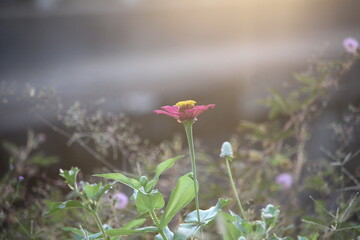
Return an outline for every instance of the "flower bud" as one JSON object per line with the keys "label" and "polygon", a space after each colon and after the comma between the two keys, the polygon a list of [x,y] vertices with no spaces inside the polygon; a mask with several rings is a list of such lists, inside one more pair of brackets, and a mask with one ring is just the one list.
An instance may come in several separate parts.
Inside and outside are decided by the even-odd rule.
{"label": "flower bud", "polygon": [[146,186],[148,182],[148,178],[145,176],[141,176],[139,179],[140,183],[142,186]]}
{"label": "flower bud", "polygon": [[220,157],[224,157],[224,158],[228,157],[233,158],[234,156],[233,157],[233,152],[231,144],[229,142],[225,142],[222,144]]}

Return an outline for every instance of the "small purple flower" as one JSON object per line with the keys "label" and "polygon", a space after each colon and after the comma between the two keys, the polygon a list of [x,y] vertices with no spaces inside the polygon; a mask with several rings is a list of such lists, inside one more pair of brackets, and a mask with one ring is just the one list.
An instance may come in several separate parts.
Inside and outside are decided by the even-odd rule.
{"label": "small purple flower", "polygon": [[115,208],[120,209],[125,209],[128,204],[129,200],[128,196],[123,193],[119,192],[115,194],[114,193],[113,197],[115,201]]}
{"label": "small purple flower", "polygon": [[37,139],[38,143],[42,143],[46,141],[46,135],[42,133],[41,133],[37,135]]}
{"label": "small purple flower", "polygon": [[347,52],[352,54],[356,54],[359,47],[359,43],[355,38],[349,37],[345,39],[344,38],[343,45],[344,47]]}
{"label": "small purple flower", "polygon": [[24,177],[23,176],[19,176],[18,179],[20,182],[24,180]]}
{"label": "small purple flower", "polygon": [[284,190],[289,189],[290,189],[293,183],[293,179],[292,175],[291,175],[288,173],[282,173],[278,175],[277,175],[276,179],[276,183],[280,185],[281,185]]}
{"label": "small purple flower", "polygon": [[83,181],[79,181],[78,183],[77,181],[77,185],[78,189],[82,189],[84,185],[84,182]]}

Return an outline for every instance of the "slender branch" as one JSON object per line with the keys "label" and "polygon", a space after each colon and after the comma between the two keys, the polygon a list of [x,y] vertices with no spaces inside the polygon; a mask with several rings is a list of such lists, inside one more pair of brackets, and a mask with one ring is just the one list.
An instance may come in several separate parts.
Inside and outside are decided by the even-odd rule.
{"label": "slender branch", "polygon": [[[80,138],[75,140],[78,144],[82,147],[91,155],[96,159],[102,163],[108,168],[113,171],[119,172],[130,177],[139,177],[134,174],[133,174],[119,170],[117,167],[109,162],[95,151],[89,146],[81,139]],[[68,138],[72,138],[72,134],[71,134],[60,128],[56,126],[49,121],[43,117],[39,115],[35,116],[41,120],[41,121],[55,132],[56,132]]]}
{"label": "slender branch", "polygon": [[103,236],[105,240],[107,240],[110,238],[107,235],[105,229],[104,231],[103,225],[99,216],[97,212],[95,211],[93,212],[92,212],[94,217],[95,217],[96,222],[98,226],[98,227],[102,233]]}
{"label": "slender branch", "polygon": [[158,231],[162,237],[164,239],[162,240],[167,240],[167,238],[163,230],[160,226],[160,223],[156,215],[156,214],[153,209],[150,211],[149,212],[151,217],[153,221],[157,227]]}
{"label": "slender branch", "polygon": [[185,122],[184,125],[188,142],[190,155],[191,159],[192,167],[192,171],[194,179],[195,200],[196,209],[197,213],[198,224],[200,225],[201,222],[199,208],[199,202],[197,180],[196,160],[195,155],[194,144],[193,139],[192,128],[193,122]]}
{"label": "slender branch", "polygon": [[240,210],[242,215],[245,220],[247,219],[245,212],[243,208],[239,197],[236,189],[234,181],[232,176],[231,169],[229,163],[229,159],[230,158],[226,157],[226,162],[228,173],[230,180],[232,188],[238,204]]}
{"label": "slender branch", "polygon": [[305,124],[304,125],[300,127],[300,123],[299,122],[298,136],[298,144],[297,151],[296,164],[294,170],[294,179],[296,183],[300,180],[301,175],[303,167],[306,161],[305,151],[305,147],[307,140],[307,128]]}

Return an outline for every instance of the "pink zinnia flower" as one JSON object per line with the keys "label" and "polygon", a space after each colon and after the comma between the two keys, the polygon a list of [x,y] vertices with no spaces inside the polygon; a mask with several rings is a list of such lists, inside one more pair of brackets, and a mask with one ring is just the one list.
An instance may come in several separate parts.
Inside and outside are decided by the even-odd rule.
{"label": "pink zinnia flower", "polygon": [[289,189],[290,189],[293,183],[293,179],[292,175],[291,175],[288,173],[282,173],[278,175],[277,175],[276,179],[276,183],[280,185],[281,185],[284,190]]}
{"label": "pink zinnia flower", "polygon": [[357,53],[359,46],[359,42],[355,39],[351,37],[347,37],[349,38],[344,39],[343,44],[344,47],[348,53],[355,54]]}
{"label": "pink zinnia flower", "polygon": [[214,104],[204,105],[200,105],[196,106],[196,101],[192,100],[189,100],[185,101],[181,101],[176,104],[172,106],[166,106],[160,107],[164,110],[155,110],[154,113],[159,114],[164,114],[174,118],[179,122],[188,121],[193,121],[203,112],[209,109],[210,108],[214,108],[215,106]]}
{"label": "pink zinnia flower", "polygon": [[119,209],[123,209],[128,205],[129,199],[124,193],[119,192],[119,193],[114,194],[113,197],[115,201],[115,208]]}

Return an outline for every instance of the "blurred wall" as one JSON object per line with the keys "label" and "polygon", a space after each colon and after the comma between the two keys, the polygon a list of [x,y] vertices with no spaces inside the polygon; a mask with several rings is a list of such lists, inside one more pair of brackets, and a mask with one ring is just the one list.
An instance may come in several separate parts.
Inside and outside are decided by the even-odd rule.
{"label": "blurred wall", "polygon": [[[319,58],[338,58],[343,55],[342,40],[349,36],[360,38],[359,30],[360,24],[360,2],[351,0],[324,1],[306,0],[283,0],[265,1],[257,0],[235,1],[161,1],[125,0],[57,0],[13,1],[0,1],[0,81],[31,85],[37,87],[48,85],[58,89],[66,106],[77,100],[87,103],[102,97],[106,98],[105,110],[127,113],[144,126],[142,133],[147,137],[159,140],[170,135],[177,125],[152,114],[152,110],[162,105],[168,105],[184,99],[196,99],[200,104],[217,103],[216,109],[201,117],[203,124],[198,126],[199,136],[217,137],[225,140],[234,130],[240,119],[261,119],[264,115],[264,109],[257,104],[257,100],[266,96],[267,89],[271,87],[281,89],[284,82],[292,84],[292,72],[305,69],[308,59],[325,49]],[[34,125],[41,128],[39,121],[27,115],[26,106],[10,105],[0,107],[0,132],[4,138]],[[160,122],[163,128],[160,136],[156,126]],[[46,116],[51,120],[57,120],[50,112]],[[213,128],[213,133],[208,132],[209,127]],[[219,124],[226,119],[227,124]]]}

